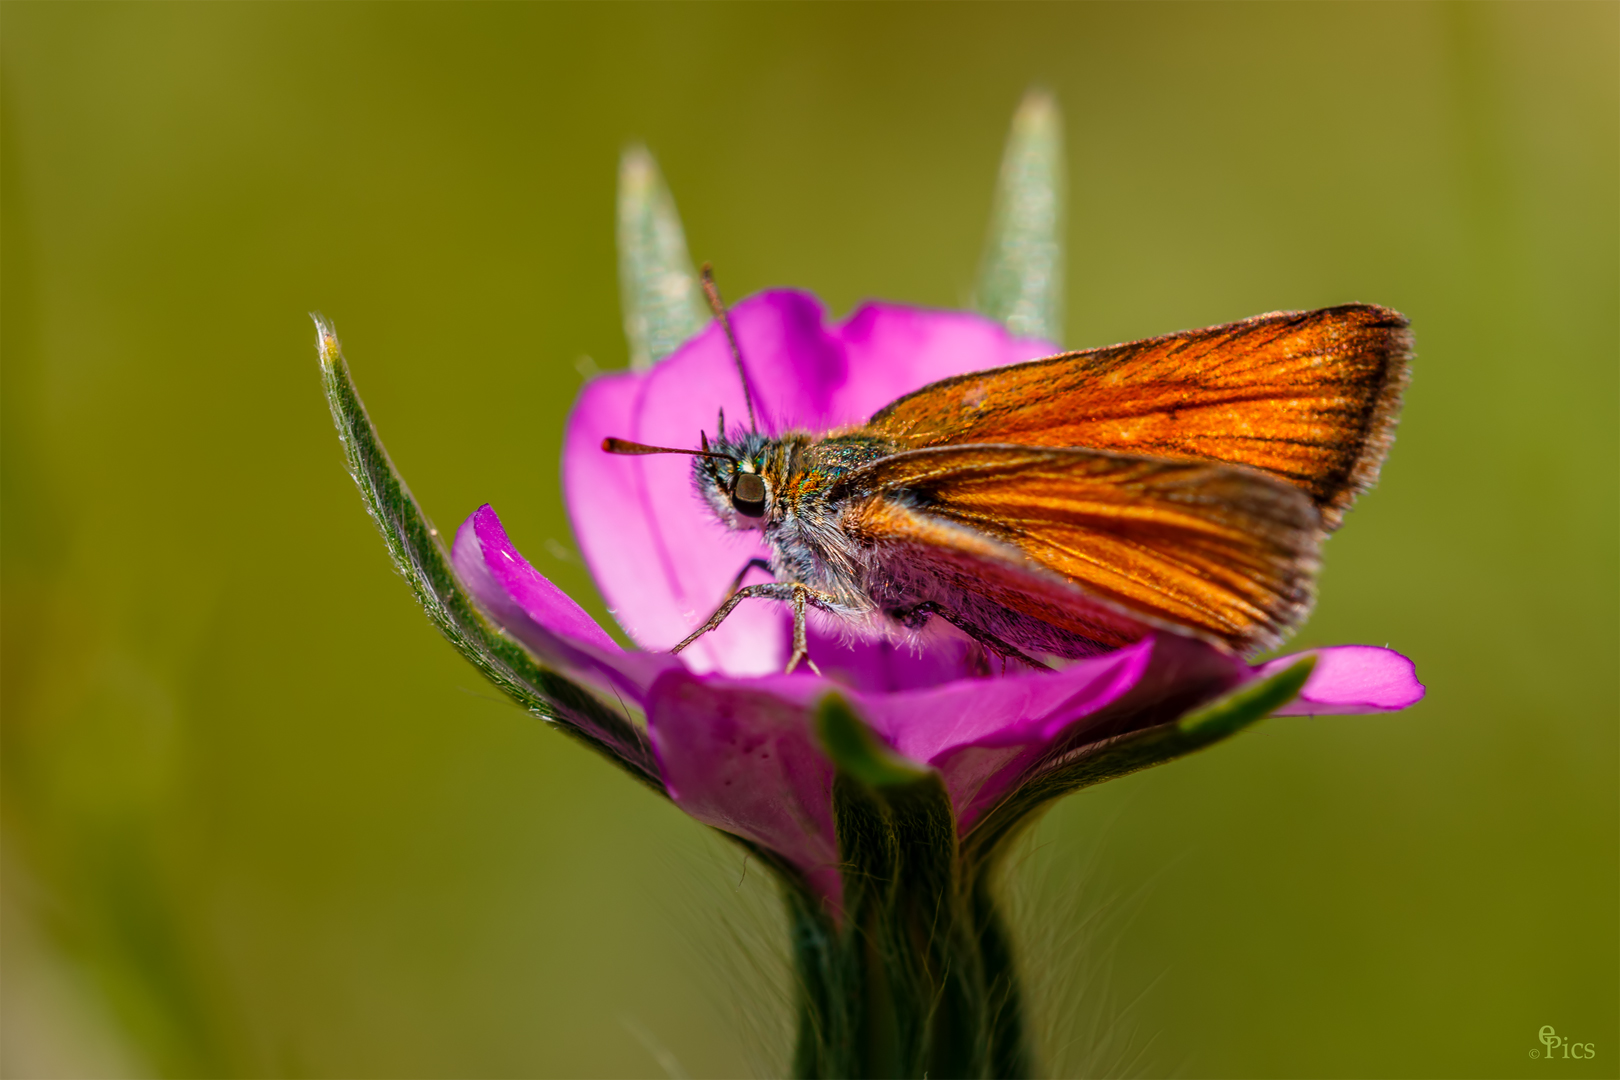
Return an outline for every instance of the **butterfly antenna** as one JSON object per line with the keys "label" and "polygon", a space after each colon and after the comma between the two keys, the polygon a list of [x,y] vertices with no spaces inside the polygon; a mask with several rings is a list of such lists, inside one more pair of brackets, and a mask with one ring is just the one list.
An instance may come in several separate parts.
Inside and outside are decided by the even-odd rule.
{"label": "butterfly antenna", "polygon": [[743,389],[750,419],[750,430],[758,432],[752,393],[739,345],[717,287],[714,281],[710,264],[704,263],[700,271],[701,283],[710,308],[720,323],[727,338]]}
{"label": "butterfly antenna", "polygon": [[704,449],[698,450],[661,447],[627,441],[612,437],[604,438],[601,446],[603,451],[611,454],[631,455],[677,454],[713,458],[732,461],[738,460],[731,455],[709,451],[705,438]]}

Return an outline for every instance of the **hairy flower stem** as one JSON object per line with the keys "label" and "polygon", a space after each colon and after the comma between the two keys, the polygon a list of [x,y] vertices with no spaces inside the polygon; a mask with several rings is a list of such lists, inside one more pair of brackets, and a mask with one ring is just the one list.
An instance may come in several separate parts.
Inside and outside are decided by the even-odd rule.
{"label": "hairy flower stem", "polygon": [[1006,928],[986,884],[949,888],[943,893],[917,878],[928,876],[922,865],[933,861],[905,826],[895,821],[894,827],[866,834],[865,840],[897,871],[890,879],[866,879],[860,913],[851,910],[840,925],[817,902],[797,889],[786,889],[799,993],[799,1019],[793,1072],[803,1078],[906,1077],[1026,1077],[1032,1074],[1031,1054],[1025,1040],[1020,989]]}
{"label": "hairy flower stem", "polygon": [[1017,972],[1010,934],[989,887],[987,876],[980,874],[972,894],[973,912],[986,988],[989,1036],[989,1076],[999,1078],[1027,1077],[1033,1075],[1034,1064],[1026,1036],[1021,983]]}
{"label": "hairy flower stem", "polygon": [[1024,1044],[1020,997],[1009,940],[987,883],[994,859],[965,861],[950,797],[939,774],[892,755],[837,695],[828,695],[818,708],[818,733],[837,769],[831,796],[843,887],[841,917],[790,883],[787,894],[800,994],[799,1040],[794,1065],[800,1077],[1016,1077],[1030,1075],[1030,1057]]}

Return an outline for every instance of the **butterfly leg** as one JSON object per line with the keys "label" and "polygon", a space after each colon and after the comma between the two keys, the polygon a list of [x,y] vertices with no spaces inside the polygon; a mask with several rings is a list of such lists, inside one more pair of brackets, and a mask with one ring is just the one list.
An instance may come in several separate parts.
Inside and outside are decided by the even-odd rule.
{"label": "butterfly leg", "polygon": [[1014,646],[970,623],[959,614],[933,601],[926,601],[907,608],[892,609],[886,614],[910,629],[920,629],[929,615],[936,615],[953,625],[986,650],[1002,657],[1004,664],[1006,659],[1013,659],[1033,669],[1050,672],[1049,666],[1028,656]]}
{"label": "butterfly leg", "polygon": [[738,591],[749,571],[756,568],[769,573],[774,573],[768,561],[762,558],[756,557],[751,559],[742,567],[733,580],[725,595],[727,599]]}
{"label": "butterfly leg", "polygon": [[[744,587],[734,591],[704,625],[673,648],[671,653],[678,653],[704,634],[718,628],[730,614],[743,600],[754,597],[779,600],[792,605],[794,616],[794,649],[787,668],[790,673],[802,658],[807,661],[805,608],[806,604],[834,611],[832,597],[798,583],[765,583]],[[810,668],[820,674],[812,662]]]}
{"label": "butterfly leg", "polygon": [[671,649],[671,653],[676,655],[700,636],[717,628],[737,605],[748,596],[765,594],[746,591],[741,589],[742,582],[750,570],[757,568],[772,572],[770,565],[766,560],[756,557],[748,561],[738,572],[726,592],[721,605],[704,625],[704,626]]}
{"label": "butterfly leg", "polygon": [[808,656],[805,606],[812,593],[810,589],[796,584],[793,588],[792,608],[793,612],[793,650],[784,673],[791,673],[802,659],[814,674],[821,675],[819,669]]}
{"label": "butterfly leg", "polygon": [[718,628],[735,608],[744,600],[753,596],[767,596],[774,586],[770,585],[758,585],[734,590],[707,621],[698,629],[671,649],[671,654],[678,654],[701,636]]}

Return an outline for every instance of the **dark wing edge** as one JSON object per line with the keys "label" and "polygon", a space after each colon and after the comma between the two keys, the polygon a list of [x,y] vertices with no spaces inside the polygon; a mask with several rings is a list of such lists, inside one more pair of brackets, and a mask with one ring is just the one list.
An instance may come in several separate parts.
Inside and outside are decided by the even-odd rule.
{"label": "dark wing edge", "polygon": [[1404,394],[1410,382],[1414,340],[1409,321],[1397,311],[1372,305],[1348,305],[1336,311],[1354,308],[1375,316],[1367,325],[1369,329],[1386,331],[1382,382],[1373,395],[1364,425],[1360,449],[1339,491],[1324,503],[1319,503],[1325,527],[1330,531],[1335,530],[1358,497],[1375,486],[1393,443]]}

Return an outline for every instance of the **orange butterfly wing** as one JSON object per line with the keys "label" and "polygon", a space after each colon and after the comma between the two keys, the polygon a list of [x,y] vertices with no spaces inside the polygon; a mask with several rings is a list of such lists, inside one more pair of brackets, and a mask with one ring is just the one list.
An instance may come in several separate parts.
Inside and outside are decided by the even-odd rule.
{"label": "orange butterfly wing", "polygon": [[926,573],[948,584],[1103,645],[1118,645],[1141,637],[1146,626],[1171,627],[1243,653],[1274,646],[1308,614],[1323,531],[1313,501],[1298,489],[1245,469],[1072,448],[977,445],[902,451],[840,477],[834,496],[853,500],[843,524],[852,535],[878,552],[880,561]]}
{"label": "orange butterfly wing", "polygon": [[1231,324],[1057,356],[936,382],[890,404],[870,420],[864,431],[909,447],[986,443],[1080,447],[1185,460],[1217,461],[1257,469],[1308,492],[1328,529],[1336,528],[1355,496],[1373,484],[1391,443],[1412,346],[1407,320],[1396,311],[1369,305],[1347,305],[1310,312],[1272,313]]}

